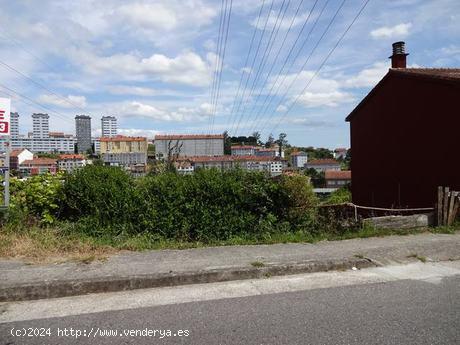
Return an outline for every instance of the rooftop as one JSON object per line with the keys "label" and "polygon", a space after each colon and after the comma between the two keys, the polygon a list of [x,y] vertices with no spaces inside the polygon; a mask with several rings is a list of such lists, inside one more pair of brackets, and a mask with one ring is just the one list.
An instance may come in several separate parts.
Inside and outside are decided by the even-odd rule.
{"label": "rooftop", "polygon": [[340,163],[334,159],[314,159],[316,160],[312,160],[306,164],[310,165],[340,165]]}
{"label": "rooftop", "polygon": [[78,154],[62,154],[59,156],[59,160],[72,159],[79,160],[83,160],[86,158],[82,155]]}
{"label": "rooftop", "polygon": [[147,141],[147,138],[145,137],[134,137],[118,135],[114,137],[101,137],[100,140],[102,142],[112,142],[131,141]]}
{"label": "rooftop", "polygon": [[390,69],[390,73],[394,73],[404,75],[409,75],[427,77],[447,80],[460,81],[460,68],[400,68],[396,69]]}
{"label": "rooftop", "polygon": [[231,146],[232,151],[234,149],[258,149],[258,147],[257,146],[245,145],[233,145],[235,146]]}
{"label": "rooftop", "polygon": [[222,134],[215,135],[205,134],[192,134],[194,135],[188,134],[180,134],[176,135],[157,135],[155,136],[155,140],[177,140],[198,139],[224,139],[224,135]]}
{"label": "rooftop", "polygon": [[35,158],[31,160],[26,160],[20,165],[45,165],[56,164],[56,159],[50,158]]}
{"label": "rooftop", "polygon": [[221,156],[197,156],[181,157],[178,161],[188,161],[197,163],[214,162],[222,162],[243,161],[263,162],[272,161],[280,161],[279,158],[248,155],[243,156],[233,155],[225,155]]}
{"label": "rooftop", "polygon": [[329,180],[334,179],[347,180],[351,180],[351,172],[350,170],[344,171],[326,170],[325,173],[325,177],[326,181],[328,178]]}

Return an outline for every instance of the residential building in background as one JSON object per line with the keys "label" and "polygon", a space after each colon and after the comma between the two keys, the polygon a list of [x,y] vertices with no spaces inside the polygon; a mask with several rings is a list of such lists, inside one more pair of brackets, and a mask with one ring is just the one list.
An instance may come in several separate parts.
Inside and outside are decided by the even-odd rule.
{"label": "residential building in background", "polygon": [[70,173],[77,169],[82,167],[89,163],[83,155],[77,154],[62,154],[57,161],[58,165],[58,169],[61,171],[65,171]]}
{"label": "residential building in background", "polygon": [[334,158],[337,159],[345,159],[348,151],[346,148],[337,148],[335,149],[334,150]]}
{"label": "residential building in background", "polygon": [[33,115],[32,113],[33,131],[33,139],[47,139],[49,136],[49,116],[48,114],[40,113],[34,113]]}
{"label": "residential building in background", "polygon": [[[458,157],[460,120],[459,111],[460,79],[460,68],[406,68],[406,57],[404,41],[393,43],[392,67],[380,81],[345,119],[350,122],[352,185],[353,202],[358,205],[389,208],[422,208],[433,207],[437,201],[437,186],[450,187],[451,190],[460,191],[460,161]],[[387,158],[384,162],[382,157]]]}
{"label": "residential building in background", "polygon": [[231,155],[242,156],[248,155],[250,156],[254,156],[259,148],[260,147],[255,146],[243,145],[234,145],[236,146],[231,146]]}
{"label": "residential building in background", "polygon": [[170,154],[178,157],[193,156],[219,156],[224,155],[224,134],[218,135],[156,135],[154,141],[156,156],[159,159],[166,159]]}
{"label": "residential building in background", "polygon": [[11,112],[10,115],[10,133],[11,139],[20,137],[19,136],[19,113],[15,112]]}
{"label": "residential building in background", "polygon": [[346,185],[351,183],[351,171],[342,171],[330,170],[326,170],[325,173],[326,188],[340,188],[345,186]]}
{"label": "residential building in background", "polygon": [[13,149],[10,153],[10,169],[13,170],[19,170],[19,166],[25,161],[28,160],[32,160],[34,157],[33,153],[27,149]]}
{"label": "residential building in background", "polygon": [[297,152],[292,152],[290,156],[291,162],[292,167],[297,168],[304,168],[306,163],[308,162],[308,156],[306,152],[300,151],[295,151]]}
{"label": "residential building in background", "polygon": [[228,155],[223,155],[221,156],[202,156],[186,157],[180,158],[175,162],[177,171],[185,174],[190,173],[198,169],[203,169],[216,168],[223,171],[235,168],[239,168],[252,171],[264,171],[268,173],[272,176],[280,175],[287,166],[287,161],[276,157],[266,157],[250,156],[246,155],[242,156]]}
{"label": "residential building in background", "polygon": [[77,148],[79,153],[84,153],[88,151],[88,150],[92,150],[91,131],[91,117],[86,115],[77,115],[75,118],[76,132],[77,144]]}
{"label": "residential building in background", "polygon": [[308,162],[305,164],[305,168],[308,169],[312,168],[316,170],[318,172],[324,172],[327,170],[331,170],[340,171],[341,169],[341,163],[333,159],[315,159],[317,160],[312,160]]}
{"label": "residential building in background", "polygon": [[101,136],[104,137],[113,137],[117,136],[117,121],[116,117],[112,116],[103,116],[101,119]]}
{"label": "residential building in background", "polygon": [[120,135],[115,137],[100,137],[100,145],[101,157],[104,163],[104,164],[112,166],[122,166],[137,174],[141,174],[146,172],[148,143],[146,137],[129,137]]}
{"label": "residential building in background", "polygon": [[34,158],[30,160],[26,160],[19,165],[19,170],[22,177],[37,175],[47,173],[55,174],[57,171],[57,160],[50,158]]}

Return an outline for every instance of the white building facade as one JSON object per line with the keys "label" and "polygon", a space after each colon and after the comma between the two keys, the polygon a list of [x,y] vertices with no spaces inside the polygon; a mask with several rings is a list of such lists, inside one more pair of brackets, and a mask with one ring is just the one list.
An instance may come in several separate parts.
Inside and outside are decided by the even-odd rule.
{"label": "white building facade", "polygon": [[101,119],[101,129],[102,137],[113,137],[117,136],[117,121],[116,117],[112,116],[103,116]]}

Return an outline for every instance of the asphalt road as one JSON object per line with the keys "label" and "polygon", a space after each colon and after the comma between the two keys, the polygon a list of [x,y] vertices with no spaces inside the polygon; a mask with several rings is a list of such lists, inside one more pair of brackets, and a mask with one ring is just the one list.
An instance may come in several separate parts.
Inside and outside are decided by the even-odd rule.
{"label": "asphalt road", "polygon": [[[413,344],[460,344],[460,274],[416,276],[407,273],[408,279],[402,279],[405,271],[400,269],[398,278],[384,279],[380,277],[382,271],[372,270],[367,271],[367,277],[375,277],[365,281],[355,272],[343,273],[344,278],[339,278],[340,273],[309,275],[297,278],[287,277],[265,280],[263,284],[282,284],[287,281],[290,287],[301,281],[305,287],[299,291],[283,287],[290,292],[271,293],[242,297],[215,299],[175,304],[168,302],[164,305],[64,316],[0,323],[0,345],[25,344],[228,344]],[[27,314],[27,309],[42,308],[43,315],[57,313],[72,314],[72,305],[77,309],[85,303],[83,299],[67,298],[53,306],[44,301],[38,303],[24,302],[19,306],[22,314]],[[40,327],[44,335],[50,330],[52,336],[13,336],[10,332],[40,332]],[[164,331],[157,331],[154,336],[140,336],[139,332],[149,330],[169,330],[177,336],[167,336]],[[118,330],[118,335],[109,337],[93,334],[102,330]],[[337,282],[346,281],[350,284],[335,283],[331,285],[315,283],[315,278]],[[234,289],[236,285],[218,283],[216,290]],[[137,295],[138,306],[143,304],[144,295]],[[182,287],[180,293],[194,293]],[[131,331],[137,331],[139,336],[127,335]],[[92,298],[90,303],[97,303],[97,296]],[[58,311],[60,305],[69,311]],[[8,306],[3,306],[3,313],[7,313]],[[18,314],[15,319],[28,318]],[[56,336],[59,328],[62,336]],[[422,273],[424,265],[418,269]],[[63,334],[67,328],[67,337]],[[77,331],[82,333],[77,337]]]}

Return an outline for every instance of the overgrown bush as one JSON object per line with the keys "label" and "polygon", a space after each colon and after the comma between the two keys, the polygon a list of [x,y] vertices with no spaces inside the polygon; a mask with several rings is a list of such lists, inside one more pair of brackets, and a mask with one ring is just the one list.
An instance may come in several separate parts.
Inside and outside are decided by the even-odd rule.
{"label": "overgrown bush", "polygon": [[63,187],[63,211],[62,216],[66,219],[82,222],[89,233],[97,233],[101,230],[105,231],[109,228],[116,232],[119,232],[131,226],[135,219],[139,206],[136,200],[136,190],[133,178],[127,173],[120,168],[103,166],[89,165],[71,174],[67,175]]}
{"label": "overgrown bush", "polygon": [[338,204],[350,202],[352,201],[352,196],[349,187],[342,187],[331,193],[329,197],[327,199],[325,203],[330,205],[334,204]]}
{"label": "overgrown bush", "polygon": [[[62,201],[62,175],[53,176],[50,173],[31,177],[26,180],[20,180],[13,177],[10,182],[11,198],[11,206],[9,212],[9,218],[10,222],[26,222],[28,217],[34,217],[41,221],[42,224],[47,225],[54,223],[60,212],[60,208]],[[33,221],[31,218],[29,221]]]}

